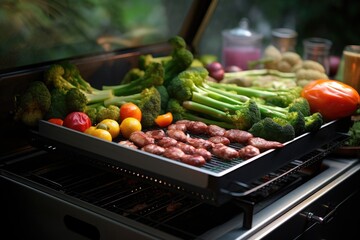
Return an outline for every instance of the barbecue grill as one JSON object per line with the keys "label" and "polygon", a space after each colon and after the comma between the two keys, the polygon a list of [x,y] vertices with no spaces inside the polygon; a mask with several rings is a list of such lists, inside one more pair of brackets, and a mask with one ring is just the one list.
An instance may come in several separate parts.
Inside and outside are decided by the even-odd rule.
{"label": "barbecue grill", "polygon": [[[325,123],[319,131],[302,135],[286,143],[283,148],[269,150],[247,160],[239,159],[224,161],[214,157],[202,167],[196,167],[139,150],[129,149],[114,142],[110,143],[45,121],[40,121],[39,128],[30,130],[12,121],[13,95],[27,82],[38,79],[51,62],[2,73],[0,80],[1,95],[6,97],[8,103],[2,111],[2,125],[15,130],[5,130],[5,136],[9,137],[0,160],[0,184],[3,191],[1,202],[4,231],[15,239],[31,238],[44,239],[254,239],[262,238],[273,239],[314,239],[351,236],[355,231],[357,222],[345,221],[349,212],[360,213],[357,202],[359,198],[359,164],[357,158],[344,158],[333,153],[347,138],[348,118]],[[169,52],[169,45],[162,43],[109,54],[70,59],[91,79],[104,78],[110,73],[121,77],[142,53],[164,54]],[[182,34],[191,47],[195,45],[217,1],[195,1],[184,25]],[[91,75],[93,69],[97,69],[96,76]],[[341,232],[337,231],[340,227],[345,230]]]}

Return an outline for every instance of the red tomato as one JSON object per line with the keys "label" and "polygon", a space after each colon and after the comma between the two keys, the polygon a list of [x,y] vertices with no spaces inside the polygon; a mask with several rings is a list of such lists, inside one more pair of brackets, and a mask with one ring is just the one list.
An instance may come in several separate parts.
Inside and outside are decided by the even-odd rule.
{"label": "red tomato", "polygon": [[87,114],[86,114],[82,112],[71,112],[73,113],[69,113],[65,118],[63,124],[63,126],[79,131],[83,132],[90,127],[92,126],[91,121]]}
{"label": "red tomato", "polygon": [[171,112],[169,112],[164,114],[163,114],[156,117],[155,122],[159,127],[165,127],[169,126],[172,122],[173,120],[173,116]]}
{"label": "red tomato", "polygon": [[356,111],[360,103],[360,98],[359,94],[355,89],[348,85],[343,83],[336,80],[320,79],[321,80],[316,80],[310,83],[304,87],[301,93],[302,97],[306,98],[310,104],[311,112],[317,112],[321,113],[325,120],[333,120],[345,117],[350,116]]}
{"label": "red tomato", "polygon": [[59,118],[52,118],[47,120],[50,122],[61,126],[63,125],[63,120]]}
{"label": "red tomato", "polygon": [[140,109],[136,104],[129,102],[128,103],[122,104],[120,108],[120,122],[129,117],[135,118],[136,119],[140,121],[141,121],[142,115],[142,113]]}

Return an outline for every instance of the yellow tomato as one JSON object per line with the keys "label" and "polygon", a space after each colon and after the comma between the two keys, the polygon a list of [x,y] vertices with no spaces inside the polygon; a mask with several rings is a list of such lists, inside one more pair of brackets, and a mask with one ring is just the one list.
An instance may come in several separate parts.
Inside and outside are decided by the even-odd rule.
{"label": "yellow tomato", "polygon": [[83,132],[90,135],[92,134],[92,132],[97,128],[95,126],[92,126],[88,128]]}
{"label": "yellow tomato", "polygon": [[138,131],[142,130],[142,126],[139,120],[135,118],[131,117],[128,117],[123,120],[120,125],[120,131],[123,137],[127,139],[129,138],[132,132]]}
{"label": "yellow tomato", "polygon": [[103,119],[98,125],[104,124],[108,128],[105,130],[109,131],[113,139],[117,137],[120,133],[120,127],[119,123],[115,120],[111,119]]}
{"label": "yellow tomato", "polygon": [[112,141],[112,137],[110,133],[106,130],[98,128],[97,128],[95,129],[91,132],[91,134],[92,136],[100,138],[108,141]]}

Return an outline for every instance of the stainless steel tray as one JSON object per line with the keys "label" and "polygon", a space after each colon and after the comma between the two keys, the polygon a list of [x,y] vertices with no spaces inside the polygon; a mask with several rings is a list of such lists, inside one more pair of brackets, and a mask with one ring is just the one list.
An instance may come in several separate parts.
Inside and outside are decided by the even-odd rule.
{"label": "stainless steel tray", "polygon": [[317,149],[319,153],[320,157],[326,155],[340,144],[344,137],[343,129],[344,123],[340,120],[336,120],[323,125],[319,131],[312,133],[306,133],[286,143],[284,147],[280,149],[266,151],[257,156],[247,160],[237,160],[229,162],[217,161],[215,164],[211,161],[202,167],[195,167],[160,156],[149,153],[139,150],[127,148],[115,142],[108,142],[71,129],[53,124],[46,121],[40,121],[38,134],[42,137],[55,143],[74,151],[79,151],[83,154],[99,161],[103,166],[148,180],[167,187],[186,192],[211,203],[220,204],[232,198],[238,189],[232,187],[242,185],[237,183],[248,183],[297,159]]}

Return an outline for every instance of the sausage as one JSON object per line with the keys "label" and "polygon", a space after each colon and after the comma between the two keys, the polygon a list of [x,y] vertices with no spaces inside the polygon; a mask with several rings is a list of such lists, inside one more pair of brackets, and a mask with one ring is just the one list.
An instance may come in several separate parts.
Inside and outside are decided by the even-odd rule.
{"label": "sausage", "polygon": [[262,152],[271,149],[280,148],[284,146],[284,144],[276,141],[269,141],[259,137],[253,137],[248,140],[248,144],[253,146],[257,148]]}
{"label": "sausage", "polygon": [[155,143],[158,143],[156,144],[165,148],[169,147],[174,146],[176,145],[178,141],[170,137],[163,137],[163,138],[159,140]]}
{"label": "sausage", "polygon": [[210,136],[223,136],[225,134],[226,130],[226,129],[223,128],[216,125],[209,125],[207,130],[207,134]]}
{"label": "sausage", "polygon": [[181,159],[185,154],[182,150],[176,147],[170,147],[166,148],[163,154],[163,156],[171,159],[181,161]]}
{"label": "sausage", "polygon": [[238,151],[239,157],[243,159],[248,159],[256,156],[260,154],[260,150],[256,147],[251,145],[248,145],[244,147],[239,150]]}
{"label": "sausage", "polygon": [[205,158],[199,155],[192,155],[186,154],[181,157],[181,162],[185,163],[190,165],[199,167],[204,165],[206,163]]}
{"label": "sausage", "polygon": [[217,143],[221,143],[225,145],[229,145],[230,144],[230,140],[227,138],[223,136],[213,136],[208,139],[208,140],[216,144]]}
{"label": "sausage", "polygon": [[191,145],[196,148],[204,148],[208,150],[212,148],[214,145],[215,144],[210,141],[205,139],[199,138],[189,138],[191,137],[187,138],[187,142]]}
{"label": "sausage", "polygon": [[246,131],[237,129],[228,129],[230,130],[226,130],[226,133],[225,131],[224,136],[228,138],[231,142],[240,143],[245,144],[243,143],[247,143],[249,139],[253,137],[254,136],[250,133]]}
{"label": "sausage", "polygon": [[208,132],[208,128],[207,124],[204,123],[199,121],[191,121],[186,127],[188,132],[192,133],[193,134],[206,134]]}
{"label": "sausage", "polygon": [[216,144],[215,145],[212,149],[212,153],[216,156],[222,159],[226,160],[230,160],[238,157],[239,155],[238,151],[236,149],[232,148],[220,143]]}
{"label": "sausage", "polygon": [[185,142],[186,142],[187,138],[188,138],[186,134],[182,131],[178,130],[170,130],[172,129],[166,131],[166,132],[168,136],[178,141]]}
{"label": "sausage", "polygon": [[159,130],[152,130],[146,131],[146,134],[151,137],[155,139],[156,140],[158,140],[166,136],[165,131],[161,129],[157,129]]}
{"label": "sausage", "polygon": [[172,123],[174,124],[170,124],[167,128],[169,130],[179,130],[185,132],[187,131],[186,124],[184,123]]}
{"label": "sausage", "polygon": [[158,155],[162,155],[165,151],[165,148],[162,147],[155,144],[148,144],[141,148],[141,150],[151,153]]}
{"label": "sausage", "polygon": [[141,131],[136,131],[132,133],[131,132],[129,139],[131,141],[140,148],[145,146],[149,144],[155,143],[155,142],[154,138],[148,136],[148,135]]}

